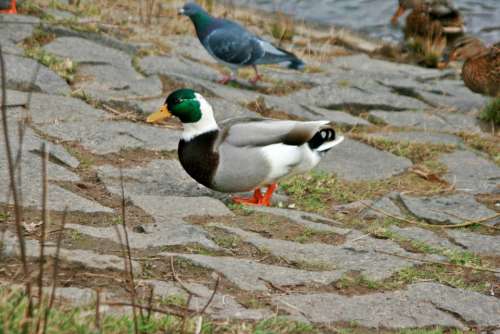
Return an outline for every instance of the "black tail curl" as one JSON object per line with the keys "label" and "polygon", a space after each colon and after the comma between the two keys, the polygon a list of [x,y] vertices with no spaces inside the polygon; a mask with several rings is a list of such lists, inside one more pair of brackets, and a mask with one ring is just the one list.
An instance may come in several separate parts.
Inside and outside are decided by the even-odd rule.
{"label": "black tail curl", "polygon": [[329,142],[335,140],[336,136],[336,134],[334,130],[330,128],[324,128],[326,129],[322,129],[315,134],[308,142],[309,147],[313,150],[315,150],[326,142]]}

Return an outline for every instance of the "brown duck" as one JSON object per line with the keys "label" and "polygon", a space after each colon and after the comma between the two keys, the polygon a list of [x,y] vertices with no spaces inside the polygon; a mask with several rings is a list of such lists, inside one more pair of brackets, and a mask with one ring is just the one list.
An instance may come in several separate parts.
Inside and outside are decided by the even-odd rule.
{"label": "brown duck", "polygon": [[462,78],[466,86],[474,92],[484,95],[495,97],[500,97],[500,41],[488,49],[480,40],[468,38],[458,40],[449,56],[449,61],[458,60],[463,60],[464,62],[462,69]]}
{"label": "brown duck", "polygon": [[463,20],[458,10],[453,5],[451,0],[399,0],[399,6],[391,20],[392,24],[397,24],[398,18],[408,10],[413,10],[407,18],[406,25],[407,34],[415,33],[418,36],[422,36],[427,35],[429,31],[436,30],[436,26],[440,24],[444,33],[449,34],[453,34],[462,33],[464,29]]}

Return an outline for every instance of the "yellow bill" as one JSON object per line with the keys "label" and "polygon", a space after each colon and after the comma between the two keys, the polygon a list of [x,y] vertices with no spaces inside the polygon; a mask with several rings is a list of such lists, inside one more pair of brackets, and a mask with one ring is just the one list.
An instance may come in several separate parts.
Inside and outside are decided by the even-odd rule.
{"label": "yellow bill", "polygon": [[149,123],[154,123],[164,119],[166,119],[172,116],[172,115],[169,111],[166,105],[163,105],[158,111],[150,115],[146,120]]}

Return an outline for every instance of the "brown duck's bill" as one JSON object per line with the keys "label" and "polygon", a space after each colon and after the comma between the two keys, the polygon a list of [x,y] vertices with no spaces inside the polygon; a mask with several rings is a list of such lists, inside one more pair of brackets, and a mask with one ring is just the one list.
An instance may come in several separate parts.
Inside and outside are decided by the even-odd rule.
{"label": "brown duck's bill", "polygon": [[168,118],[172,116],[166,105],[163,105],[158,111],[150,115],[146,120],[149,123],[154,123]]}

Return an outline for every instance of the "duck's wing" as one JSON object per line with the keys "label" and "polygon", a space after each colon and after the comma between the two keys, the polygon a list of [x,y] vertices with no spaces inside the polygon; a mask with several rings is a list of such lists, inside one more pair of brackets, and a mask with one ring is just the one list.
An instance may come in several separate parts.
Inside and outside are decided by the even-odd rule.
{"label": "duck's wing", "polygon": [[[275,144],[282,144],[295,146],[299,146],[308,143],[311,149],[323,150],[326,147],[324,145],[328,143],[329,148],[333,147],[336,143],[337,137],[332,123],[328,121],[317,121],[305,122],[295,121],[246,118],[232,120],[227,123],[222,123],[223,129],[221,139],[225,142],[233,146],[240,147],[262,147]],[[330,146],[331,142],[335,144]]]}

